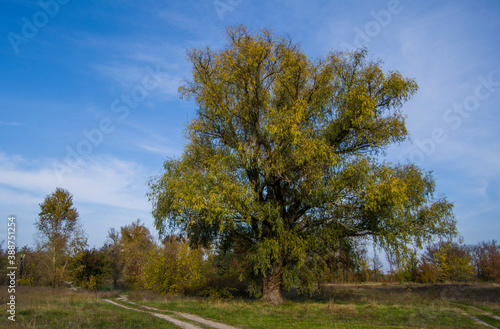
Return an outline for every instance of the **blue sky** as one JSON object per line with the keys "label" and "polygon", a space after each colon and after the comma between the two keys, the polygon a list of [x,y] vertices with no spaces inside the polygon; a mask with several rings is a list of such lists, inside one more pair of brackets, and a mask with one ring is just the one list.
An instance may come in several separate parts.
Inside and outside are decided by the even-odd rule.
{"label": "blue sky", "polygon": [[110,227],[118,228],[139,218],[154,232],[150,206],[146,197],[148,180],[161,172],[163,161],[168,157],[180,155],[185,141],[183,133],[187,120],[194,114],[195,104],[178,98],[177,87],[190,77],[190,65],[186,61],[186,49],[196,47],[223,48],[225,27],[241,23],[254,29],[269,27],[299,43],[307,56],[320,57],[331,51],[366,45],[372,57],[382,59],[386,70],[398,70],[404,75],[416,79],[420,87],[418,94],[404,107],[412,140],[389,150],[387,156],[390,161],[415,162],[435,175],[438,194],[444,194],[454,203],[459,230],[466,244],[500,238],[500,148],[498,127],[500,119],[500,1],[413,1],[409,0],[371,1],[265,1],[233,0],[181,1],[135,1],[117,0],[101,1],[49,0],[35,1],[3,0],[0,5],[0,193],[0,241],[7,239],[7,216],[17,215],[18,245],[32,245],[35,220],[44,197],[60,186],[72,193],[91,246],[101,247]]}

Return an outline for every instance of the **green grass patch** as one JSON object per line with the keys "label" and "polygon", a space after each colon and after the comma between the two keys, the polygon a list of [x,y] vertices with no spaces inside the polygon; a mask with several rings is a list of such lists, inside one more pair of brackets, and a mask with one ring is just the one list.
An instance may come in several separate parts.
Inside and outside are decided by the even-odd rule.
{"label": "green grass patch", "polygon": [[[482,312],[487,312],[492,314],[496,316],[500,316],[500,308],[499,310],[500,305],[491,303],[488,305],[480,304],[462,303],[463,306],[471,306],[466,309],[474,314],[482,314]],[[466,310],[465,308],[462,309]],[[480,311],[476,310],[479,309]]]}
{"label": "green grass patch", "polygon": [[[416,287],[360,285],[356,286],[336,285],[311,299],[299,298],[290,295],[288,301],[278,306],[271,306],[259,300],[251,299],[216,300],[165,295],[144,291],[136,291],[126,292],[129,300],[138,304],[163,310],[152,312],[162,313],[185,322],[193,322],[172,313],[176,311],[194,314],[214,321],[228,324],[240,328],[278,329],[283,328],[311,329],[322,328],[444,328],[454,329],[467,328],[482,328],[482,326],[458,312],[459,308],[499,328],[499,321],[482,315],[480,309],[498,315],[499,303],[471,298],[452,302],[441,298],[439,287],[429,286]],[[105,302],[100,298],[107,298],[128,307],[149,310],[118,300],[119,292],[94,293],[70,291],[39,287],[18,287],[16,293],[16,322],[7,321],[7,312],[0,321],[0,327],[13,328],[176,328],[171,323],[147,313],[128,310]],[[0,287],[0,301],[6,304],[8,296],[6,287]]]}
{"label": "green grass patch", "polygon": [[498,320],[485,315],[479,315],[476,317],[483,321],[498,328],[500,328],[500,321]]}
{"label": "green grass patch", "polygon": [[[165,310],[171,310],[195,314],[216,321],[225,323],[242,328],[366,328],[454,328],[482,328],[478,324],[457,312],[456,305],[442,299],[439,288],[425,287],[418,288],[369,286],[338,286],[334,289],[311,300],[295,299],[278,306],[271,306],[257,300],[246,300],[240,299],[225,301],[211,301],[194,298],[187,298],[157,295],[145,293],[136,293],[129,295],[129,299],[142,304]],[[493,308],[496,303],[490,303]]]}
{"label": "green grass patch", "polygon": [[[0,328],[114,328],[118,329],[129,328],[151,329],[156,328],[172,329],[176,327],[164,320],[156,318],[149,314],[129,311],[102,301],[100,297],[110,297],[115,294],[99,294],[83,292],[76,292],[60,289],[54,289],[42,287],[16,287],[16,322],[7,319],[8,313],[3,312],[0,322]],[[6,287],[0,287],[0,301],[4,306],[8,297]]]}
{"label": "green grass patch", "polygon": [[227,323],[242,328],[364,328],[390,327],[399,328],[427,327],[438,328],[479,328],[471,320],[460,315],[451,307],[447,305],[390,305],[378,303],[365,303],[361,305],[351,304],[338,304],[331,302],[305,302],[297,303],[289,302],[279,306],[271,306],[258,301],[233,301],[202,303],[185,299],[181,301],[171,301],[163,302],[155,301],[143,302],[147,305],[161,309],[172,310],[195,314],[220,322]]}

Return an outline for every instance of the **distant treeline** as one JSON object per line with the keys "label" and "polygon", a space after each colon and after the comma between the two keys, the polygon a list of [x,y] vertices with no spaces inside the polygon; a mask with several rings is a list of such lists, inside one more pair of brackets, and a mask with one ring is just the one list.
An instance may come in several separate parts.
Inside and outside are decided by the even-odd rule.
{"label": "distant treeline", "polygon": [[[220,255],[214,250],[202,248],[191,248],[187,242],[177,237],[169,237],[160,242],[155,240],[147,227],[138,220],[117,230],[113,228],[108,231],[108,239],[100,249],[81,248],[77,251],[69,252],[55,261],[50,248],[33,248],[25,246],[16,251],[19,285],[44,285],[58,287],[70,287],[90,290],[107,289],[148,289],[164,293],[187,294],[205,294],[210,296],[230,297],[235,290],[245,291],[244,283],[238,280],[242,265],[237,262],[237,254]],[[7,250],[0,245],[0,286],[8,283],[5,273],[7,266]]]}
{"label": "distant treeline", "polygon": [[[48,195],[40,206],[39,218],[34,223],[37,230],[35,237],[36,248],[24,247],[16,250],[17,285],[47,285],[55,287],[67,286],[77,289],[95,290],[102,289],[147,289],[162,293],[206,295],[212,298],[230,298],[235,294],[243,295],[255,289],[255,276],[259,275],[247,254],[249,250],[245,246],[225,240],[199,243],[198,247],[194,247],[192,237],[168,235],[164,235],[161,241],[156,240],[146,226],[137,220],[118,229],[110,228],[105,244],[98,249],[89,249],[86,236],[73,203],[71,193],[58,187],[52,194]],[[314,291],[320,283],[382,281],[410,281],[426,283],[483,281],[500,282],[500,248],[495,241],[480,243],[476,245],[465,245],[453,242],[441,242],[430,245],[420,256],[416,250],[388,255],[390,273],[383,274],[381,263],[377,256],[368,257],[364,240],[358,240],[354,237],[332,246],[327,253],[306,253],[304,257],[315,258],[316,267],[309,269],[310,273],[298,273],[298,277],[312,274],[314,287],[304,287],[304,282],[311,284],[311,280],[295,281],[293,286],[300,291]],[[0,243],[0,285],[7,284],[8,257],[12,250],[5,250]]]}
{"label": "distant treeline", "polygon": [[[36,249],[28,247],[17,249],[18,285],[36,285],[71,286],[89,290],[108,289],[148,289],[165,293],[205,295],[216,298],[227,298],[237,294],[245,294],[247,283],[242,279],[247,268],[244,259],[237,250],[221,251],[217,249],[193,248],[185,241],[176,237],[169,237],[160,242],[156,241],[148,229],[138,220],[119,229],[109,229],[107,242],[99,249],[83,249],[67,254],[55,264],[50,250],[43,248]],[[370,258],[362,246],[347,253],[340,251],[330,257],[327,270],[319,283],[349,283],[373,281],[386,282],[390,281],[432,283],[447,282],[471,282],[475,281],[500,282],[500,247],[495,240],[471,245],[466,245],[453,242],[441,242],[428,246],[424,252],[404,260],[388,256],[390,267],[389,273],[383,273],[381,263],[377,256]],[[7,251],[0,246],[0,284],[6,285]]]}
{"label": "distant treeline", "polygon": [[339,262],[333,265],[325,279],[326,282],[366,282],[370,281],[385,282],[407,282],[430,283],[463,282],[471,282],[475,281],[486,282],[500,282],[500,247],[495,240],[486,242],[481,242],[475,245],[467,245],[449,241],[435,243],[426,247],[422,253],[415,252],[409,258],[399,260],[397,256],[387,255],[390,268],[387,274],[383,272],[381,263],[377,256],[369,258],[365,250],[359,250],[361,256],[356,263],[348,262]]}

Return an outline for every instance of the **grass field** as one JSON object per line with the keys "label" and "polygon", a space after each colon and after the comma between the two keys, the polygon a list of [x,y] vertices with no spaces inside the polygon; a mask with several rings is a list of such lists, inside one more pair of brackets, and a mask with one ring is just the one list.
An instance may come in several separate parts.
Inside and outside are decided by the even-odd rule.
{"label": "grass field", "polygon": [[[108,297],[119,296],[115,293],[98,293],[76,292],[65,289],[61,290],[43,287],[16,287],[16,321],[12,322],[6,318],[10,315],[3,310],[0,322],[0,328],[114,328],[118,329],[131,328],[151,329],[156,328],[177,328],[168,322],[151,316],[145,313],[130,312],[104,302],[100,297]],[[0,287],[0,300],[4,306],[7,302],[7,287]]]}
{"label": "grass field", "polygon": [[[428,286],[331,285],[324,289],[322,293],[310,299],[302,299],[289,295],[289,301],[279,306],[270,306],[260,301],[237,299],[225,301],[216,301],[207,299],[170,296],[138,291],[121,292],[128,295],[129,300],[139,304],[164,310],[164,314],[170,315],[173,310],[197,315],[241,328],[443,328],[487,328],[473,321],[471,315],[495,327],[500,327],[500,321],[494,318],[500,316],[500,287],[496,285],[450,285]],[[104,302],[102,298],[115,299],[119,296],[118,292],[99,293],[79,292],[38,287],[18,287],[16,294],[16,323],[7,320],[8,313],[4,312],[0,323],[0,327],[21,328],[175,328],[172,324],[149,314],[127,310]],[[8,299],[7,287],[0,287],[0,299],[4,306]],[[116,301],[125,305],[125,301]]]}

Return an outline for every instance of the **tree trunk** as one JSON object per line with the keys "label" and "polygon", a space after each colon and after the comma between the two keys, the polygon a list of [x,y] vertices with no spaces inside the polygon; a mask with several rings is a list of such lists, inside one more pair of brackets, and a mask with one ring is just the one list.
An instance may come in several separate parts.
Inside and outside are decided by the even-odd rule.
{"label": "tree trunk", "polygon": [[55,246],[52,251],[52,271],[51,283],[52,287],[55,287],[56,281],[56,255]]}
{"label": "tree trunk", "polygon": [[263,292],[262,299],[269,303],[269,304],[276,305],[280,304],[284,302],[282,291],[281,282],[283,265],[282,262],[277,262],[272,264],[271,268],[266,271],[266,275],[263,279]]}

